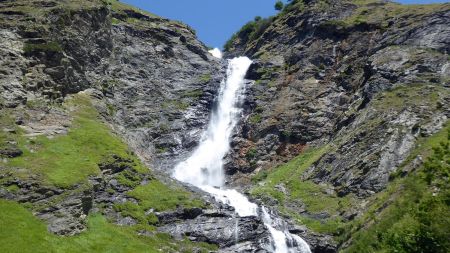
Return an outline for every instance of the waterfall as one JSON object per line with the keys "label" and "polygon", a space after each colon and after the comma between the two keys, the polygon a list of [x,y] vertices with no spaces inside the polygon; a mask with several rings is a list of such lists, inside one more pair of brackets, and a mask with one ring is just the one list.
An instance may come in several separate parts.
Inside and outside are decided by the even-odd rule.
{"label": "waterfall", "polygon": [[221,53],[220,49],[216,48],[213,49],[208,51],[210,54],[217,58],[221,59],[222,57],[222,51]]}
{"label": "waterfall", "polygon": [[[217,200],[234,207],[237,215],[241,217],[250,216],[258,216],[261,212],[263,222],[271,234],[272,245],[269,245],[270,251],[278,253],[302,252],[306,253],[310,252],[309,246],[299,237],[290,234],[286,228],[282,230],[276,230],[274,220],[263,206],[260,213],[259,208],[255,203],[251,203],[246,196],[233,189],[226,189],[224,186],[225,178],[223,168],[223,159],[229,150],[230,146],[229,142],[232,132],[238,121],[241,115],[242,110],[240,106],[244,97],[245,85],[244,77],[252,61],[246,57],[238,57],[228,61],[227,75],[226,80],[222,81],[216,106],[212,112],[209,124],[207,129],[202,136],[199,146],[195,149],[191,156],[176,166],[173,173],[174,178],[180,181],[192,184],[214,196]],[[215,57],[222,56],[214,50]]]}

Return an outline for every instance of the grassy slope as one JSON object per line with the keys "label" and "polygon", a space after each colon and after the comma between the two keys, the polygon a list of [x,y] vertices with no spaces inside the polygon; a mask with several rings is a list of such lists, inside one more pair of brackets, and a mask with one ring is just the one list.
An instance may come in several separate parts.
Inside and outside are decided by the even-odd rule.
{"label": "grassy slope", "polygon": [[[173,210],[179,207],[191,207],[204,206],[203,202],[178,186],[164,184],[155,179],[150,180],[146,185],[140,185],[140,181],[144,175],[152,174],[116,135],[101,121],[98,113],[92,105],[88,96],[83,94],[77,94],[63,105],[73,118],[68,134],[55,137],[51,139],[44,136],[36,138],[24,136],[24,132],[19,129],[14,133],[8,133],[0,132],[2,141],[7,140],[17,141],[24,153],[21,157],[9,159],[3,170],[9,172],[11,177],[17,177],[26,180],[31,176],[39,178],[39,183],[45,185],[53,185],[65,188],[67,192],[80,190],[90,187],[87,178],[92,175],[99,175],[100,171],[98,164],[114,154],[131,160],[133,165],[132,173],[127,170],[117,174],[117,179],[120,184],[135,187],[127,194],[138,200],[138,204],[130,203],[117,204],[113,207],[124,216],[130,216],[137,219],[138,224],[130,227],[120,227],[110,223],[100,215],[92,215],[89,219],[89,230],[78,236],[66,238],[58,237],[48,233],[44,224],[36,218],[22,206],[13,202],[0,200],[0,252],[81,252],[114,252],[160,252],[189,251],[194,247],[206,249],[213,247],[205,244],[195,244],[187,242],[177,242],[171,239],[166,235],[155,234],[150,237],[141,237],[136,234],[140,231],[153,231],[154,227],[148,224],[154,224],[158,221],[156,216],[146,214],[146,210],[153,209],[159,211]],[[10,128],[15,127],[11,111],[1,110],[1,116],[3,120],[1,125]],[[36,211],[46,207],[36,206],[27,202],[26,206]],[[18,190],[17,186],[6,189],[13,192]]]}
{"label": "grassy slope", "polygon": [[[336,216],[341,206],[346,206],[350,200],[352,202],[352,197],[339,198],[335,195],[326,194],[326,185],[318,185],[311,181],[305,181],[301,179],[302,173],[323,155],[330,150],[329,146],[319,148],[310,148],[296,158],[285,164],[280,166],[269,172],[263,172],[257,175],[253,181],[259,182],[257,186],[252,189],[251,193],[253,196],[263,200],[268,201],[267,196],[276,200],[282,213],[292,216],[298,222],[306,225],[312,229],[319,232],[331,233],[335,232],[341,220]],[[332,216],[324,221],[319,221],[296,213],[292,207],[293,202],[296,205],[303,205],[309,213],[315,213],[326,212]],[[285,194],[279,190],[279,186],[286,188],[288,193]]]}
{"label": "grassy slope", "polygon": [[[108,223],[106,219],[99,215],[91,215],[88,220],[88,230],[78,236],[68,237],[61,237],[48,233],[45,224],[37,219],[27,210],[19,204],[10,201],[0,200],[0,251],[7,253],[18,252],[22,253],[57,252],[135,252],[192,252],[193,243],[186,241],[174,243],[172,239],[166,235],[162,234],[156,234],[150,237],[137,235],[132,227],[122,227]],[[204,249],[200,252],[205,252],[212,247],[202,243]]]}
{"label": "grassy slope", "polygon": [[116,154],[122,157],[129,157],[128,148],[118,137],[112,134],[107,126],[98,121],[98,112],[90,105],[89,97],[79,95],[65,104],[66,108],[76,108],[76,111],[72,113],[74,118],[72,125],[67,135],[63,135],[50,139],[44,136],[40,136],[36,138],[29,138],[23,137],[18,141],[25,154],[17,158],[13,159],[9,162],[9,166],[25,168],[34,173],[43,175],[47,183],[62,187],[69,187],[84,181],[91,175],[98,175],[100,171],[97,164],[106,156],[110,154]]}
{"label": "grassy slope", "polygon": [[[257,174],[253,179],[256,184],[251,191],[252,195],[269,203],[271,199],[275,199],[281,212],[293,218],[300,224],[304,224],[314,231],[332,234],[340,241],[348,241],[355,232],[354,245],[363,245],[355,250],[349,248],[349,252],[368,252],[363,250],[369,242],[378,241],[375,237],[373,232],[369,235],[365,234],[362,226],[373,222],[372,218],[378,215],[374,212],[384,205],[393,203],[392,195],[397,192],[396,198],[411,201],[420,201],[431,193],[431,188],[426,186],[420,176],[410,175],[405,178],[398,178],[391,182],[389,188],[375,195],[369,199],[369,210],[365,216],[346,224],[340,217],[339,214],[351,208],[358,202],[354,196],[348,195],[342,198],[335,195],[326,193],[327,184],[315,184],[314,182],[302,179],[302,173],[324,154],[333,150],[337,143],[343,142],[350,136],[342,136],[327,146],[318,148],[310,148],[296,158],[285,164],[271,170]],[[412,85],[407,87],[402,86],[378,95],[371,103],[372,108],[380,112],[389,111],[398,113],[408,108],[418,108],[422,106],[437,106],[439,95],[449,91],[435,86],[417,85]],[[441,141],[445,140],[447,132],[450,128],[450,123],[447,123],[446,127],[438,133],[428,138],[419,138],[416,143],[416,148],[411,152],[410,156],[393,175],[398,177],[403,167],[407,166],[419,155],[424,159],[433,155],[433,147],[439,146]],[[400,202],[388,210],[406,210],[411,207],[407,205],[407,201]],[[314,218],[314,214],[318,214],[326,211],[331,217],[324,219]],[[449,207],[440,205],[429,212],[438,213]],[[387,215],[383,217],[385,223],[390,224],[394,220]],[[298,214],[298,205],[306,210],[307,214]],[[373,230],[388,231],[387,224],[382,227],[377,227]],[[379,122],[368,122],[368,128],[375,127]],[[378,245],[369,252],[388,247]],[[287,195],[281,191],[281,186],[286,189]],[[417,188],[407,189],[416,183]],[[420,171],[426,170],[422,167]]]}
{"label": "grassy slope", "polygon": [[419,154],[427,159],[423,166],[406,177],[395,179],[386,190],[376,196],[368,212],[361,218],[353,222],[347,227],[342,239],[347,240],[351,238],[350,247],[344,252],[448,252],[450,245],[448,239],[450,235],[450,219],[447,214],[450,213],[450,187],[449,183],[450,169],[450,122],[446,127],[434,136],[421,140],[412,155]]}
{"label": "grassy slope", "polygon": [[[419,155],[430,160],[416,172],[404,178],[396,178],[386,190],[377,194],[370,199],[370,207],[364,216],[349,223],[344,223],[336,216],[323,220],[319,220],[295,213],[291,208],[283,206],[288,202],[293,203],[300,202],[306,205],[306,210],[311,213],[316,213],[325,211],[332,215],[348,208],[354,199],[350,196],[341,198],[323,193],[324,186],[315,184],[310,181],[302,181],[300,176],[304,170],[314,162],[325,152],[326,148],[308,150],[300,156],[268,173],[256,175],[255,182],[266,178],[250,192],[254,196],[267,201],[267,196],[276,199],[279,204],[280,211],[294,218],[298,223],[307,225],[311,229],[319,232],[336,234],[339,241],[343,242],[351,239],[350,246],[345,252],[446,252],[450,247],[446,240],[450,235],[450,220],[445,214],[450,212],[450,192],[448,179],[450,175],[450,151],[449,147],[450,129],[450,122],[446,127],[438,133],[428,138],[422,138],[417,143],[417,148],[411,153],[411,157],[400,167],[399,171]],[[282,183],[289,193],[287,196],[274,187]],[[425,249],[429,251],[420,251]]]}

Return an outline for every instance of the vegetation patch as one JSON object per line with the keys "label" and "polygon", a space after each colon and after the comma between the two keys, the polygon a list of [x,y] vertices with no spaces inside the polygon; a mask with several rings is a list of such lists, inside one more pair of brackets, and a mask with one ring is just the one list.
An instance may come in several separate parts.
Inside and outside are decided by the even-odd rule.
{"label": "vegetation patch", "polygon": [[[155,214],[151,212],[152,213],[146,214],[146,213],[141,206],[132,202],[128,201],[127,202],[114,204],[114,207],[115,211],[120,212],[122,216],[126,217],[128,216],[133,218],[137,220],[140,224],[145,225],[149,224],[154,225],[158,223],[158,219]],[[153,227],[148,226],[147,229],[151,231],[154,230]]]}
{"label": "vegetation patch", "polygon": [[249,22],[242,27],[239,31],[232,35],[232,37],[225,43],[224,48],[225,51],[231,51],[232,49],[233,43],[236,39],[240,38],[240,43],[245,44],[246,44],[260,37],[270,25],[272,23],[273,19],[272,17],[266,18],[262,18],[258,16],[254,20]]}
{"label": "vegetation patch", "polygon": [[260,123],[262,121],[262,117],[261,114],[257,113],[255,114],[253,114],[249,119],[250,123],[255,124]]}
{"label": "vegetation patch", "polygon": [[[12,201],[0,200],[0,252],[151,252],[207,252],[218,249],[216,246],[203,243],[193,243],[187,240],[179,241],[172,238],[168,235],[157,233],[154,226],[159,222],[154,211],[167,211],[179,208],[204,207],[204,202],[179,186],[163,184],[153,177],[151,173],[128,148],[101,120],[88,95],[78,94],[65,102],[63,106],[71,115],[73,119],[67,134],[49,138],[45,136],[33,137],[24,136],[22,131],[15,125],[14,110],[6,109],[0,111],[1,141],[15,141],[24,152],[22,156],[8,159],[5,170],[13,176],[26,181],[31,175],[39,175],[31,181],[44,185],[53,185],[66,188],[64,192],[48,201],[20,205]],[[107,176],[112,176],[123,189],[129,189],[127,194],[138,202],[113,203],[114,210],[124,217],[130,217],[136,220],[136,225],[122,227],[112,224],[99,214],[91,214],[88,219],[88,230],[79,235],[71,237],[59,237],[48,232],[45,224],[33,216],[25,207],[35,212],[40,212],[63,201],[71,194],[92,190],[88,182],[89,176],[100,174],[101,169]],[[21,189],[15,184],[8,184],[4,189],[13,194]],[[107,191],[114,195],[114,188],[108,188]],[[2,178],[0,183],[7,182],[8,178]],[[45,109],[45,105],[38,104],[39,108]],[[33,104],[28,108],[37,108]],[[139,236],[143,233],[147,236]],[[102,204],[98,208],[102,209]]]}
{"label": "vegetation patch", "polygon": [[404,178],[396,178],[387,189],[376,196],[374,203],[363,217],[349,224],[340,240],[345,241],[352,237],[351,245],[344,252],[448,252],[450,248],[449,237],[450,220],[447,215],[450,211],[450,186],[449,182],[450,172],[450,123],[445,128],[437,134],[429,138],[423,139],[412,156],[421,155],[427,159],[421,167]]}
{"label": "vegetation patch", "polygon": [[16,143],[17,141],[17,133],[21,130],[16,127],[16,126],[10,109],[4,109],[0,110],[0,150],[8,149],[9,148],[14,145],[11,143]]}
{"label": "vegetation patch", "polygon": [[201,78],[199,79],[201,83],[207,83],[211,81],[212,79],[212,78],[211,74],[205,74],[199,77]]}
{"label": "vegetation patch", "polygon": [[[310,228],[318,232],[326,232],[333,233],[337,231],[338,227],[336,224],[340,224],[340,218],[336,217],[341,208],[349,206],[353,197],[349,195],[341,199],[334,194],[326,193],[327,185],[320,185],[308,180],[302,180],[301,175],[308,168],[324,154],[330,150],[330,147],[325,146],[320,148],[311,148],[292,160],[270,171],[263,171],[257,174],[252,181],[257,184],[251,191],[251,195],[265,201],[276,200],[280,211],[294,218],[301,224],[305,224]],[[299,214],[296,210],[291,207],[294,205],[304,207],[307,213],[312,215]],[[319,220],[312,217],[316,214],[325,212],[328,214],[329,218]]]}
{"label": "vegetation patch", "polygon": [[187,240],[179,241],[175,241],[168,235],[154,232],[149,236],[139,236],[136,232],[137,227],[132,226],[128,227],[124,227],[111,224],[102,216],[97,214],[90,215],[88,219],[88,229],[79,235],[70,237],[59,237],[48,232],[44,223],[33,216],[30,212],[20,205],[12,201],[0,200],[0,243],[0,252],[20,253],[29,252],[37,253],[58,252],[64,253],[77,252],[147,252],[151,253],[156,252],[191,252],[198,248],[200,252],[208,252],[217,248],[215,246],[202,243],[193,243]]}
{"label": "vegetation patch", "polygon": [[150,209],[160,212],[162,211],[173,210],[179,207],[189,208],[196,207],[204,207],[205,204],[199,199],[194,198],[191,194],[181,189],[174,186],[172,187],[166,185],[156,180],[153,180],[144,185],[140,185],[131,191],[127,193],[130,197],[136,198],[139,202],[139,204],[145,212]]}
{"label": "vegetation patch", "polygon": [[[203,95],[203,91],[201,89],[197,89],[195,90],[190,90],[186,91],[183,93],[183,97],[194,98],[198,99],[199,98]],[[207,77],[205,78],[209,80],[205,80],[204,82],[209,82],[211,77]]]}
{"label": "vegetation patch", "polygon": [[116,0],[102,0],[106,5],[110,6],[111,9],[116,13],[122,15],[127,16],[126,11],[133,11],[142,15],[148,16],[151,17],[157,17],[157,16],[151,13],[140,9],[135,7],[121,2],[122,1]]}
{"label": "vegetation patch", "polygon": [[22,156],[10,160],[8,164],[10,166],[25,168],[36,174],[40,174],[44,176],[47,182],[62,187],[69,187],[75,184],[85,181],[89,176],[99,174],[100,171],[98,165],[104,157],[111,154],[115,154],[121,157],[130,157],[126,144],[121,141],[119,137],[115,136],[106,125],[101,122],[98,113],[92,105],[87,95],[76,95],[64,105],[73,109],[72,113],[74,118],[73,123],[67,135],[58,136],[51,139],[45,136],[39,136],[35,138],[31,138],[21,137],[19,144],[24,153]]}
{"label": "vegetation patch", "polygon": [[440,98],[440,93],[445,93],[449,94],[447,89],[433,85],[416,84],[412,84],[407,86],[399,86],[389,91],[383,93],[377,96],[373,103],[376,109],[384,111],[391,110],[400,110],[404,108],[410,108],[411,106],[424,105],[436,107],[438,102]]}
{"label": "vegetation patch", "polygon": [[25,53],[32,53],[37,51],[54,52],[62,52],[62,48],[59,43],[53,41],[53,42],[42,43],[40,44],[25,43],[23,49]]}

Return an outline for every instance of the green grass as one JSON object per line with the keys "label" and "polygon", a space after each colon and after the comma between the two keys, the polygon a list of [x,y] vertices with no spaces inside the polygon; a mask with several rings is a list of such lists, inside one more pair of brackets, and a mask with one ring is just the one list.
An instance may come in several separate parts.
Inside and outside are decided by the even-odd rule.
{"label": "green grass", "polygon": [[262,117],[261,114],[257,113],[255,114],[253,114],[249,119],[250,123],[255,124],[257,124],[261,122],[262,121]]}
{"label": "green grass", "polygon": [[[112,11],[118,14],[126,16],[127,15],[125,11],[130,10],[141,14],[147,16],[155,18],[158,17],[155,14],[142,10],[131,5],[129,5],[117,0],[103,0],[103,1],[106,5],[110,6]],[[139,21],[135,19],[129,19],[123,21],[133,23]],[[112,22],[120,22],[120,21],[116,19],[116,20]]]}
{"label": "green grass", "polygon": [[[31,175],[40,175],[33,179],[44,185],[49,184],[67,188],[63,193],[47,202],[25,204],[29,209],[36,212],[57,204],[70,194],[90,189],[88,176],[100,174],[99,164],[106,165],[111,164],[124,170],[114,175],[119,184],[132,188],[126,193],[139,201],[137,203],[127,202],[113,205],[114,209],[124,217],[128,216],[137,220],[137,225],[121,227],[112,224],[100,215],[90,215],[88,222],[89,229],[78,236],[64,238],[49,234],[44,224],[32,216],[30,212],[14,202],[0,200],[0,252],[168,252],[192,252],[194,248],[199,248],[202,253],[217,247],[206,244],[195,244],[187,240],[177,241],[166,235],[156,233],[153,225],[159,223],[154,213],[146,214],[147,210],[164,211],[173,210],[179,207],[204,207],[205,203],[179,186],[163,184],[153,177],[151,173],[126,146],[102,121],[87,95],[79,94],[66,102],[62,107],[74,118],[67,134],[50,139],[44,136],[34,138],[23,136],[21,131],[15,126],[13,110],[5,109],[0,111],[0,126],[16,129],[16,133],[1,132],[0,137],[5,140],[16,140],[25,152],[21,157],[9,159],[6,170],[12,173],[11,177],[20,177],[25,180]],[[4,188],[9,192],[17,192],[20,188],[14,184]],[[150,233],[149,237],[138,236],[138,232],[144,231]],[[147,184],[141,184],[145,177]],[[20,247],[14,246],[20,243]]]}
{"label": "green grass", "polygon": [[[198,99],[199,98],[203,95],[203,91],[200,89],[196,89],[198,90],[188,90],[184,92],[183,93],[182,95],[183,97],[192,98]],[[205,82],[205,83],[210,81],[211,77],[208,77],[206,76],[204,81],[201,82]]]}
{"label": "green grass", "polygon": [[200,77],[199,79],[201,83],[207,83],[211,81],[212,79],[212,78],[211,74],[205,74],[201,76]]}
{"label": "green grass", "polygon": [[129,252],[192,252],[193,248],[198,248],[203,249],[199,252],[205,252],[216,249],[215,246],[204,244],[195,244],[186,240],[182,241],[175,241],[167,235],[155,233],[151,236],[141,236],[137,235],[134,227],[123,227],[111,224],[101,215],[91,215],[88,219],[88,229],[79,235],[70,237],[60,237],[49,233],[44,223],[33,216],[30,212],[20,205],[11,201],[0,200],[0,252],[11,253],[35,253],[62,252],[67,253],[74,252],[112,252],[110,253]]}
{"label": "green grass", "polygon": [[[420,23],[425,15],[445,9],[449,9],[450,5],[446,4],[412,4],[404,5],[393,2],[385,2],[381,5],[382,1],[378,0],[347,0],[357,7],[351,15],[341,20],[328,20],[321,24],[327,26],[350,27],[361,24],[374,24],[381,28],[389,27],[388,21],[398,19],[407,18],[411,25],[415,24],[414,22]],[[327,4],[323,4],[327,1],[319,1],[316,5],[307,7],[310,11],[324,11],[333,7]],[[303,10],[305,6],[301,3],[298,3],[289,9],[295,8]]]}
{"label": "green grass", "polygon": [[202,207],[205,205],[201,200],[193,198],[191,194],[175,186],[170,187],[156,180],[151,180],[148,184],[144,185],[140,185],[128,193],[129,196],[134,198],[138,200],[142,210],[148,210],[152,208],[156,211],[160,211],[173,210],[179,207],[184,207],[188,208],[193,207]]}
{"label": "green grass", "polygon": [[[353,25],[361,23],[376,23],[380,24],[385,25],[388,19],[404,17],[418,17],[447,8],[448,10],[449,5],[438,4],[404,5],[396,3],[385,3],[384,5],[376,6],[370,4],[382,2],[378,0],[359,0],[357,1],[352,1],[352,3],[356,4],[358,7],[354,13],[342,21],[347,25]],[[414,21],[414,18],[410,19]]]}
{"label": "green grass", "polygon": [[[325,193],[326,185],[320,185],[308,180],[302,180],[301,176],[303,172],[315,162],[324,154],[330,150],[330,147],[326,146],[321,148],[310,148],[300,155],[287,163],[280,166],[271,171],[263,171],[256,175],[252,181],[257,184],[251,191],[251,195],[264,201],[270,201],[270,198],[275,199],[281,212],[294,218],[298,223],[307,225],[311,229],[318,232],[327,233],[336,233],[341,223],[341,219],[335,215],[343,208],[349,206],[354,196],[350,195],[340,198],[335,195]],[[293,203],[299,205],[304,204],[307,212],[311,214],[323,212],[326,212],[332,216],[324,220],[319,220],[311,218],[305,215],[300,215],[296,210],[291,207]],[[283,186],[286,190],[287,194],[277,189],[279,185]]]}
{"label": "green grass", "polygon": [[7,130],[12,130],[16,132],[16,133],[21,131],[16,127],[12,113],[10,109],[3,109],[1,110],[0,111],[0,149],[7,148],[11,146],[12,145],[8,142],[17,142],[17,138],[18,140],[17,134],[13,134],[15,133],[8,131],[4,131]]}
{"label": "green grass", "polygon": [[[154,179],[146,184],[136,186],[133,185],[135,188],[128,192],[127,195],[138,200],[137,204],[129,201],[122,203],[115,203],[114,208],[117,212],[121,212],[122,216],[128,216],[136,219],[141,226],[148,227],[149,224],[154,225],[158,224],[158,219],[152,211],[149,215],[147,212],[151,210],[158,212],[173,210],[180,208],[190,208],[197,207],[204,208],[205,204],[203,201],[195,197],[190,193],[177,186],[164,184]],[[138,181],[130,181],[134,183]],[[119,183],[122,180],[118,179]]]}
{"label": "green grass", "polygon": [[[302,173],[326,152],[327,148],[323,148],[315,149],[311,148],[292,160],[268,172],[260,172],[266,177],[259,175],[254,176],[259,180],[264,179],[257,186],[252,189],[251,194],[258,197],[263,197],[268,195],[278,200],[279,204],[284,204],[288,197],[289,199],[291,195],[299,196],[297,184],[304,184],[300,177]],[[287,196],[274,188],[277,184],[284,184],[289,192],[290,196]]]}
{"label": "green grass", "polygon": [[[141,225],[146,226],[150,224],[151,225],[155,225],[158,223],[158,219],[155,214],[152,213],[148,215],[145,214],[145,210],[141,205],[133,203],[129,201],[122,203],[118,203],[114,205],[114,209],[118,212],[120,212],[122,216],[126,217],[128,216],[133,218],[137,220]],[[153,227],[149,227],[146,229],[150,230],[153,230]]]}
{"label": "green grass", "polygon": [[261,36],[270,25],[271,24],[273,19],[272,17],[267,18],[263,18],[257,17],[254,20],[250,21],[243,26],[239,31],[232,35],[232,36],[224,45],[224,50],[228,52],[232,50],[233,42],[239,38],[241,44],[249,43],[257,39]]}
{"label": "green grass", "polygon": [[63,135],[50,139],[45,136],[40,136],[34,139],[27,138],[23,137],[21,141],[21,147],[24,152],[22,156],[10,160],[9,166],[21,167],[28,169],[34,173],[43,175],[47,182],[62,187],[68,187],[86,180],[88,176],[95,175],[99,173],[98,163],[106,156],[112,154],[116,154],[122,157],[129,157],[127,146],[122,142],[120,138],[111,133],[110,129],[100,121],[97,111],[92,106],[88,97],[83,95],[78,95],[64,105],[67,107],[75,108],[73,114],[74,119],[67,135]]}
{"label": "green grass", "polygon": [[416,151],[413,156],[419,153],[427,157],[425,163],[418,170],[404,178],[398,178],[384,191],[375,196],[375,201],[363,217],[351,223],[344,234],[344,241],[352,238],[350,246],[343,252],[449,252],[450,246],[448,239],[450,235],[450,219],[448,215],[450,211],[450,186],[449,182],[450,172],[450,128],[448,123],[445,128],[437,134],[421,141],[421,145],[417,147],[423,152]]}
{"label": "green grass", "polygon": [[[190,104],[188,101],[180,100],[168,100],[164,102],[163,101],[162,108],[167,109],[176,109],[182,111],[186,110],[189,108]],[[168,129],[167,129],[165,130],[170,130]]]}

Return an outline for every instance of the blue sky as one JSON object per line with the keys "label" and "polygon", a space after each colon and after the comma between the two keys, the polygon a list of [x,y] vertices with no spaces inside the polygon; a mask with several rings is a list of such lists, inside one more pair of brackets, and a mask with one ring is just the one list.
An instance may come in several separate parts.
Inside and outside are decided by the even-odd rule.
{"label": "blue sky", "polygon": [[[229,37],[247,22],[257,16],[265,17],[276,14],[274,7],[275,0],[121,0],[121,1],[166,18],[182,21],[195,29],[199,38],[208,46],[221,48]],[[448,2],[441,0],[399,0],[398,2],[409,4]]]}

